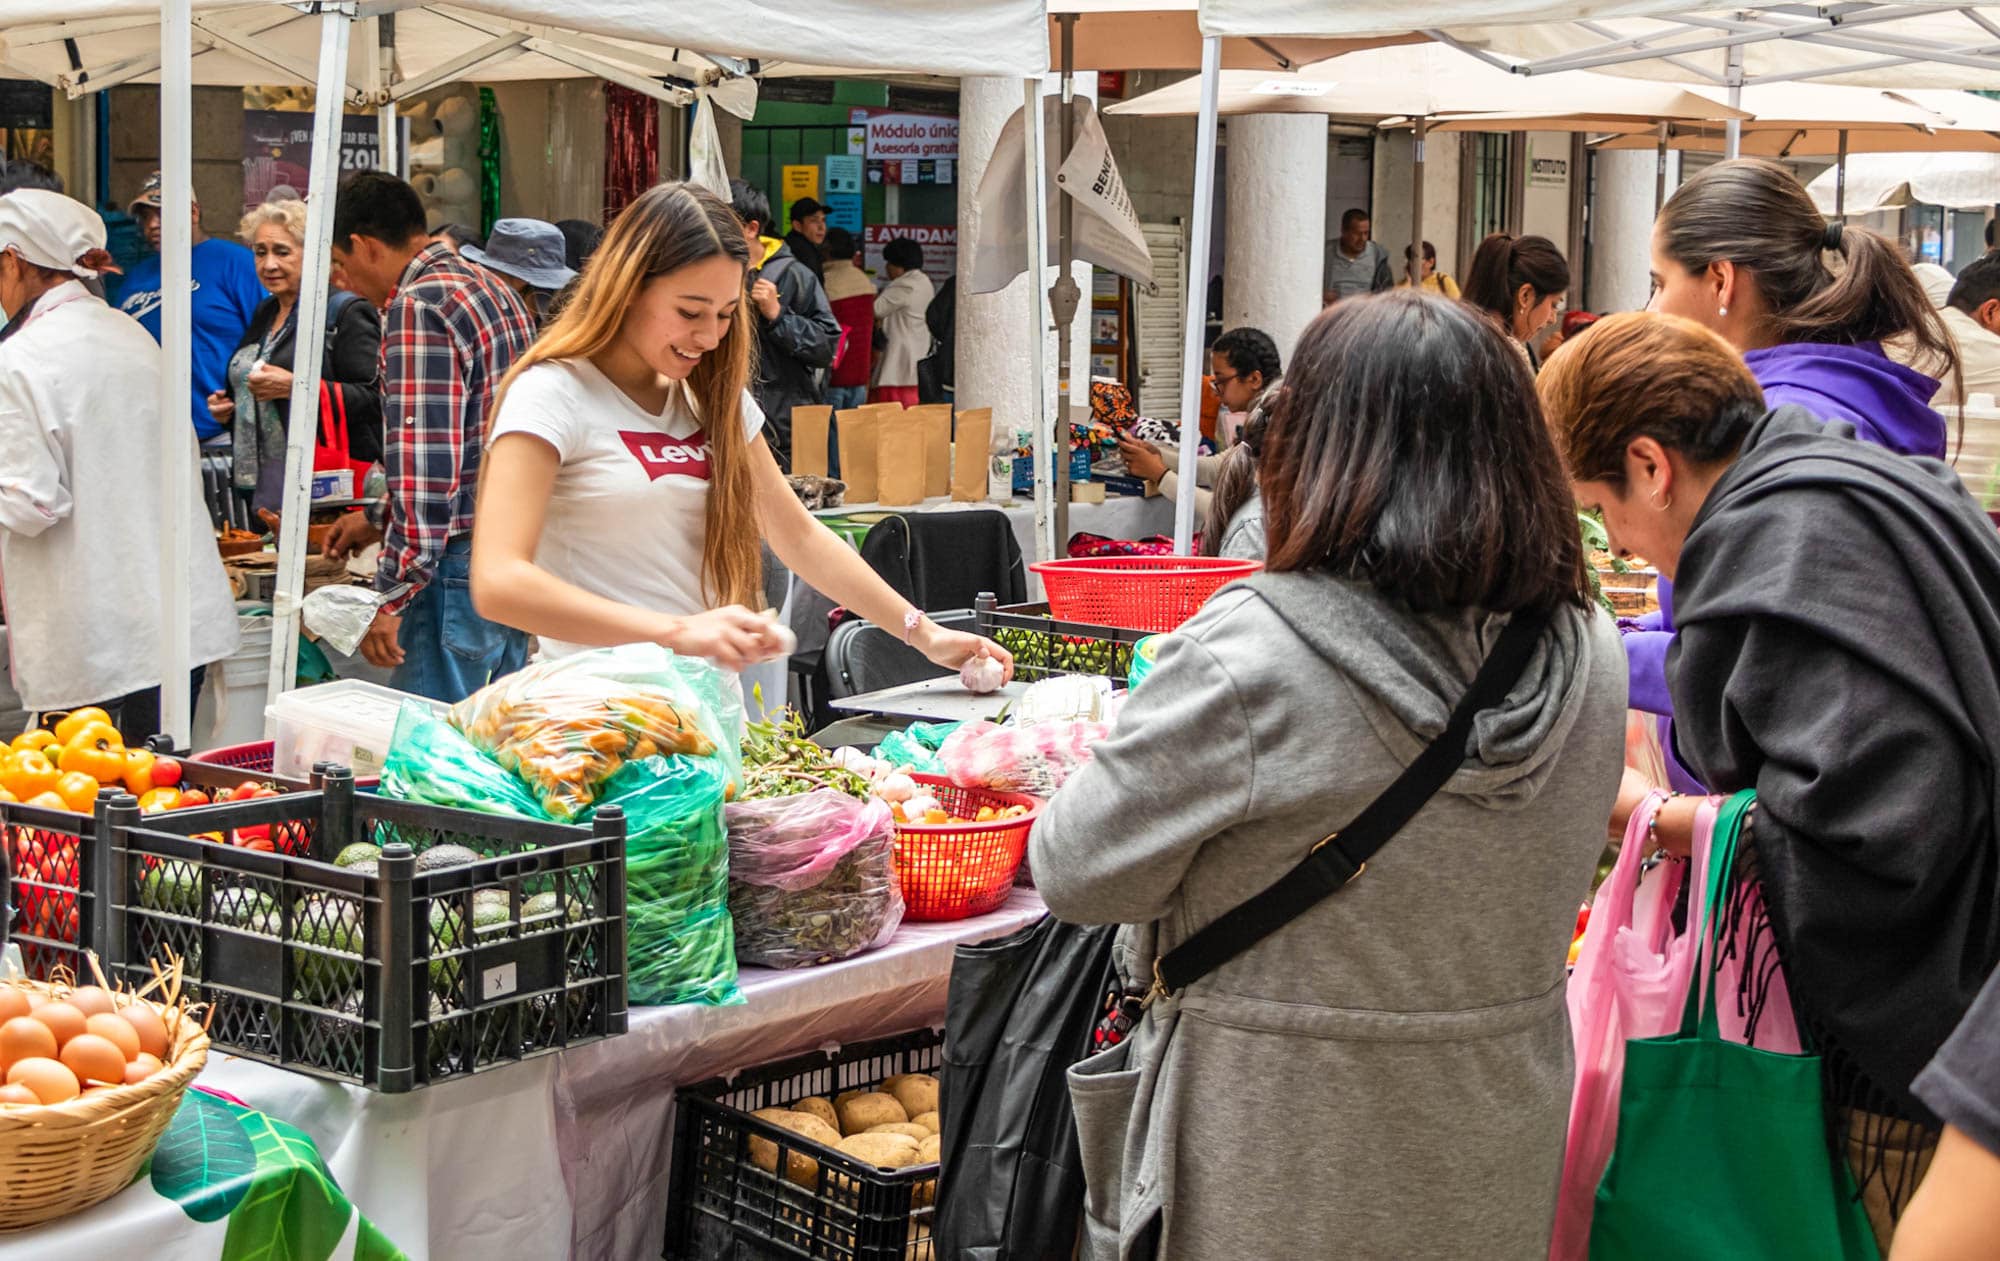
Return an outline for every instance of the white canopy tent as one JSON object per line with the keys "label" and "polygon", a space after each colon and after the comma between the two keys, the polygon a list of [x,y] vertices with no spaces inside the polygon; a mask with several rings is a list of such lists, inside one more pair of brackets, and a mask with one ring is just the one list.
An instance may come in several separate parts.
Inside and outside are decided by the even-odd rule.
{"label": "white canopy tent", "polygon": [[[761,72],[764,59],[796,66],[835,64],[856,70],[1023,78],[1027,103],[1036,104],[1048,60],[1043,0],[965,0],[913,10],[892,0],[824,0],[807,12],[767,0],[731,0],[727,5],[659,4],[649,0],[480,0],[448,5],[402,0],[10,0],[0,19],[0,73],[27,73],[78,95],[126,82],[157,81],[161,87],[163,330],[162,418],[181,415],[189,391],[192,83],[341,85],[342,90],[317,92],[310,187],[334,188],[341,112],[348,101],[385,107],[408,95],[466,78],[590,75],[681,104],[694,99],[693,87],[727,96],[730,78]],[[187,526],[194,477],[186,431],[163,423],[159,452],[166,507],[160,542],[162,573],[185,573],[193,544]],[[281,536],[270,687],[273,696],[289,688],[293,679],[306,530],[288,527]],[[187,593],[169,582],[163,610],[162,721],[183,746],[191,735],[187,692],[172,683],[190,671]],[[333,198],[317,195],[309,201],[305,266],[297,316],[302,328],[324,324]],[[293,425],[289,434],[282,516],[290,523],[306,520],[310,497],[312,426]],[[321,339],[307,337],[298,348],[291,402],[293,416],[314,416],[323,348]],[[355,57],[352,24],[391,16],[403,37],[394,55],[405,74],[395,75],[371,39]],[[1043,295],[1030,285],[1035,378],[1042,379]],[[1042,216],[1037,183],[1030,179],[1030,257],[1042,259]],[[1028,162],[1040,173],[1040,128],[1030,138]]]}
{"label": "white canopy tent", "polygon": [[[1956,153],[1902,152],[1861,154],[1851,159],[1846,180],[1846,210],[1861,214],[1922,204],[1966,211],[1990,211],[2000,203],[2000,153]],[[1823,213],[1832,213],[1837,195],[1835,170],[1830,168],[1806,186]]]}

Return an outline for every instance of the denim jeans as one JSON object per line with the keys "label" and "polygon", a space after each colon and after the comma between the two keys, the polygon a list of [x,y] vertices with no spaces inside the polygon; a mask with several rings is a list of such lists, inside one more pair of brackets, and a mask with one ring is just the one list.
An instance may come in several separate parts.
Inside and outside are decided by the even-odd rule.
{"label": "denim jeans", "polygon": [[866,404],[868,388],[863,385],[848,387],[828,387],[826,394],[826,403],[835,409],[835,418],[829,426],[828,451],[828,475],[836,479],[840,477],[840,468],[838,444],[838,411],[862,407]]}
{"label": "denim jeans", "polygon": [[451,703],[457,703],[495,679],[521,669],[527,658],[527,635],[483,618],[474,610],[469,581],[471,538],[461,537],[450,541],[429,583],[403,610],[398,643],[406,657],[392,674],[391,685],[398,690]]}

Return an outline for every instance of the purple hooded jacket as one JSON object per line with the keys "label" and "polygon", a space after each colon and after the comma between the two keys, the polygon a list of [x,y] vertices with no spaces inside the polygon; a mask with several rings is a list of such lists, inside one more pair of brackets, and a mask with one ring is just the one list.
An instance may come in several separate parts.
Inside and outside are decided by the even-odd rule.
{"label": "purple hooded jacket", "polygon": [[[1935,379],[1889,359],[1878,344],[1848,345],[1796,343],[1745,352],[1744,360],[1761,387],[1768,407],[1802,406],[1824,420],[1852,424],[1857,438],[1903,454],[1944,458],[1948,442],[1945,418],[1928,405],[1940,383]],[[1666,656],[1673,639],[1672,582],[1663,576],[1659,582],[1660,612],[1621,621],[1629,667],[1630,707],[1670,719],[1673,711],[1666,676]],[[1672,788],[1684,792],[1703,792],[1703,788],[1678,764],[1664,721],[1661,736]]]}

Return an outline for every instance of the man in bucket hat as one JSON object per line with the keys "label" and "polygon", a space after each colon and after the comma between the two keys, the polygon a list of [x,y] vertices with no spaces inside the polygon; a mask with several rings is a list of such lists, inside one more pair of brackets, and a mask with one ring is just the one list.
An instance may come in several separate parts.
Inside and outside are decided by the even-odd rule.
{"label": "man in bucket hat", "polygon": [[549,297],[574,280],[577,273],[566,264],[566,238],[554,224],[524,217],[497,220],[484,248],[469,243],[462,248],[461,256],[503,277],[542,320],[549,318]]}

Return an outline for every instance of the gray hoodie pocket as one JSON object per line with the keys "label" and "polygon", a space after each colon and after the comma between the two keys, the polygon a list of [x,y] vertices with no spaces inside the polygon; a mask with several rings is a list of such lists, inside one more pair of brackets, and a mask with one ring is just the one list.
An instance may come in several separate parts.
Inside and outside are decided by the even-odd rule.
{"label": "gray hoodie pocket", "polygon": [[1130,1039],[1067,1069],[1086,1185],[1082,1257],[1089,1261],[1118,1257],[1128,1170],[1127,1144],[1143,1069],[1131,1066],[1134,1046]]}

